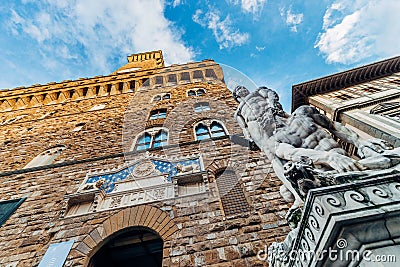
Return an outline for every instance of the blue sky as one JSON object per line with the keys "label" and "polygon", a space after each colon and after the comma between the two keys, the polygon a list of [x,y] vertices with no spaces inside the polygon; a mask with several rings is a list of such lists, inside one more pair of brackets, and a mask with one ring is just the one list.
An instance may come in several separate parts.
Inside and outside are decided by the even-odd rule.
{"label": "blue sky", "polygon": [[259,86],[265,85],[278,91],[285,109],[290,111],[291,85],[394,56],[400,55],[400,24],[397,17],[400,12],[400,1],[396,0],[280,0],[224,0],[216,1],[164,0],[138,0],[122,1],[100,0],[23,0],[19,1],[4,1],[0,8],[0,88],[7,88],[108,74],[127,62],[125,57],[132,53],[162,49],[167,64],[181,63],[211,59],[241,71]]}

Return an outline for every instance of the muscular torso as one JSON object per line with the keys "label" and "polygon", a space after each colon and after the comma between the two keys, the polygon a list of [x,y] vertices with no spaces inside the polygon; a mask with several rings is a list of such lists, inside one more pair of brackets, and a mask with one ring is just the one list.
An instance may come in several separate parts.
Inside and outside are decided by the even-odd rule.
{"label": "muscular torso", "polygon": [[316,150],[329,151],[333,149],[337,152],[345,154],[336,141],[332,137],[329,132],[322,127],[314,120],[313,116],[317,111],[313,108],[304,106],[297,109],[288,119],[276,116],[275,119],[285,123],[283,127],[276,128],[276,123],[271,123],[270,127],[266,126],[262,127],[260,120],[266,113],[266,109],[268,106],[268,101],[260,95],[255,94],[250,97],[246,98],[246,103],[242,102],[239,107],[237,114],[242,117],[250,131],[251,136],[258,146],[264,147],[270,138],[274,138],[276,142],[286,143],[298,148],[307,148]]}
{"label": "muscular torso", "polygon": [[315,122],[312,118],[305,115],[301,115],[303,116],[290,117],[287,122],[286,126],[276,130],[274,137],[277,142],[287,143],[295,147],[307,148],[312,149],[325,151],[329,151],[334,148],[336,149],[340,147],[337,142],[333,139],[329,133]]}

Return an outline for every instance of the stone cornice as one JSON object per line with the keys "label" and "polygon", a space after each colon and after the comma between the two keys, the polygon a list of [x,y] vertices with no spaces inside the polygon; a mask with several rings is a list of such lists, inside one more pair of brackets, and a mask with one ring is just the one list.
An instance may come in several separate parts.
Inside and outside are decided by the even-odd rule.
{"label": "stone cornice", "polygon": [[342,72],[328,76],[306,82],[295,85],[292,86],[292,112],[298,107],[307,103],[307,98],[314,95],[326,93],[341,89],[390,75],[397,72],[400,72],[400,56],[392,58]]}
{"label": "stone cornice", "polygon": [[[184,72],[192,72],[199,69],[209,68],[214,69],[217,74],[216,80],[223,80],[223,73],[216,69],[220,67],[213,60],[205,60],[200,62],[196,62],[179,65],[173,65],[159,69],[149,69],[141,71],[130,72],[121,74],[114,74],[106,76],[96,76],[92,78],[83,78],[73,81],[64,81],[60,83],[51,82],[45,85],[35,85],[28,87],[21,87],[9,90],[0,90],[0,112],[4,112],[57,103],[62,103],[66,101],[85,99],[101,96],[106,96],[132,92],[141,87],[146,80],[151,79],[147,87],[152,88],[156,86],[152,78],[158,76],[165,76],[171,74],[178,74]],[[206,73],[204,73],[205,80],[209,79],[214,77],[206,77]],[[175,85],[179,85],[182,83],[178,80]],[[169,86],[165,81],[163,86]]]}

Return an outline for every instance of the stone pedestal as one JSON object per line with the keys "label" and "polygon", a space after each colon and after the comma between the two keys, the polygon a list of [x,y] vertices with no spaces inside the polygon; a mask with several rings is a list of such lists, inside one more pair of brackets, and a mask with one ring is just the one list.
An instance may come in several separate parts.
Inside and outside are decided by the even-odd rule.
{"label": "stone pedestal", "polygon": [[303,210],[302,218],[297,228],[291,232],[285,242],[273,244],[269,250],[269,256],[270,266],[396,266],[400,260],[400,173],[395,170],[371,175],[366,179],[350,183],[314,189],[309,192]]}

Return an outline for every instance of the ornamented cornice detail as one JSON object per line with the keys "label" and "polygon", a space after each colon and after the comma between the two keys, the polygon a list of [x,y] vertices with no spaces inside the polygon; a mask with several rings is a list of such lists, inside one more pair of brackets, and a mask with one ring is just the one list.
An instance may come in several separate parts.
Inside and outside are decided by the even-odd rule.
{"label": "ornamented cornice detail", "polygon": [[400,56],[385,60],[353,69],[317,79],[292,86],[292,111],[302,105],[307,104],[307,98],[313,95],[320,94],[342,89],[348,87],[387,76],[400,71]]}
{"label": "ornamented cornice detail", "polygon": [[[36,84],[30,87],[21,87],[10,90],[0,90],[0,112],[4,112],[47,105],[62,103],[66,102],[97,97],[103,97],[127,93],[131,93],[142,87],[145,89],[168,86],[167,77],[172,74],[178,77],[174,85],[186,84],[188,80],[182,80],[181,73],[189,73],[190,78],[189,81],[193,81],[193,73],[200,70],[205,74],[204,82],[219,82],[224,80],[222,70],[213,60],[204,60],[206,61],[190,63],[182,65],[174,65],[167,68],[160,68],[132,71],[106,76],[98,76],[91,78],[82,78],[74,81],[68,80],[58,83],[51,82],[45,85]],[[155,81],[156,77],[163,77],[163,83],[158,85]]]}

